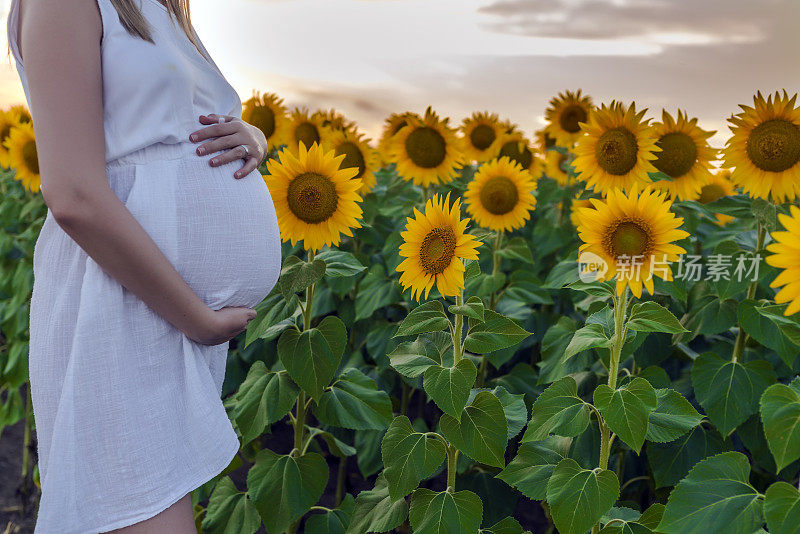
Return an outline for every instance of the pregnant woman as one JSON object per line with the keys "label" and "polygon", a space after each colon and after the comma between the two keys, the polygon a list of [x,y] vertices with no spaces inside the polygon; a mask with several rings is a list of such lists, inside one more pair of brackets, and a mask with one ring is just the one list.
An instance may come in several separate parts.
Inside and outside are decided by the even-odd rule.
{"label": "pregnant woman", "polygon": [[189,492],[220,473],[236,455],[240,444],[220,400],[229,339],[242,332],[255,314],[253,309],[276,284],[280,268],[280,240],[275,210],[267,187],[257,170],[268,149],[263,133],[241,121],[241,102],[192,28],[187,0],[12,0],[8,21],[8,40],[33,118],[47,215],[33,254],[34,283],[30,321],[30,384],[36,425],[42,493],[35,534],[85,534],[111,531],[182,534],[195,532]]}

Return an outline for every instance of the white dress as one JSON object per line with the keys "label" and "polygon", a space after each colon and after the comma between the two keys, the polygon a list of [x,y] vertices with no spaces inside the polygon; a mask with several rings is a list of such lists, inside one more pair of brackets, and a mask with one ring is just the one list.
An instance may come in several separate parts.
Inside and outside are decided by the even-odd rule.
{"label": "white dress", "polygon": [[[31,304],[29,368],[42,489],[35,534],[93,534],[127,526],[156,515],[224,469],[237,453],[240,443],[220,400],[229,343],[207,346],[193,342],[106,273],[61,228],[48,211],[33,257],[34,286]],[[241,100],[214,63],[206,61],[158,0],[136,0],[152,28],[154,44],[128,34],[109,0],[98,0],[103,25],[102,56],[107,173],[110,185],[188,283],[213,310],[226,306],[256,306],[276,283],[280,268],[280,240],[275,210],[267,187],[257,170],[238,180],[232,174],[243,164],[241,160],[214,168],[207,163],[212,155],[198,156],[188,134],[203,127],[197,117],[212,113],[241,116]],[[12,0],[8,21],[8,41],[29,103],[28,87],[17,45],[18,0]]]}

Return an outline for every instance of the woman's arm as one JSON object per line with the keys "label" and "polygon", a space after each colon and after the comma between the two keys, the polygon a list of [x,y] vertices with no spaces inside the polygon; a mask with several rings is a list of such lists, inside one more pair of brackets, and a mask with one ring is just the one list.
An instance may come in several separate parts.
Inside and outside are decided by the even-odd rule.
{"label": "woman's arm", "polygon": [[42,181],[42,195],[55,220],[96,263],[160,315],[195,341],[211,345],[227,341],[243,330],[254,311],[248,308],[232,307],[215,312],[193,291],[152,239],[110,187],[105,167],[105,151],[100,41],[102,34],[102,24],[96,0],[24,0],[24,14],[21,4],[20,52],[23,58],[30,93],[31,107]]}

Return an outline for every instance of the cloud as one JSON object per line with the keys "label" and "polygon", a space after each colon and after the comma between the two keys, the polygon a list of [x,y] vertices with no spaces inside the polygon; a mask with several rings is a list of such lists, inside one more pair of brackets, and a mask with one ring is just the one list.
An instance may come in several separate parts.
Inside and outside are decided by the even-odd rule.
{"label": "cloud", "polygon": [[[668,45],[687,44],[708,44],[718,42],[754,42],[767,38],[771,26],[782,17],[798,15],[797,3],[781,0],[704,0],[691,2],[686,0],[498,0],[479,8],[479,12],[492,18],[484,26],[496,32],[539,37],[569,37],[575,39],[616,39],[647,38],[655,42]],[[787,15],[789,9],[794,15]]]}

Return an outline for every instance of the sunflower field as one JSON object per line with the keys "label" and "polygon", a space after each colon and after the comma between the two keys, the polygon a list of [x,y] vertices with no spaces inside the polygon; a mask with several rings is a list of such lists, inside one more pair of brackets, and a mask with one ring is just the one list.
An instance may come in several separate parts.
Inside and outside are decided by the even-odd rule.
{"label": "sunflower field", "polygon": [[[273,150],[261,170],[275,205],[283,243],[282,275],[243,334],[231,341],[222,400],[242,443],[238,456],[220,475],[193,492],[198,532],[221,534],[290,533],[541,534],[735,534],[800,532],[800,187],[800,106],[786,91],[756,96],[728,118],[730,134],[723,149],[708,144],[712,135],[682,110],[664,110],[654,118],[631,102],[595,102],[580,90],[557,94],[546,109],[547,127],[530,135],[492,112],[476,112],[456,126],[433,110],[392,114],[375,144],[336,110],[287,109],[278,95],[255,93],[244,105],[242,119],[262,130]],[[32,284],[31,255],[46,209],[40,197],[34,133],[25,109],[9,108],[0,114],[0,163],[4,168],[0,206],[0,333],[0,426],[26,422],[22,481],[38,484],[29,394],[24,394],[27,371],[27,308]]]}

